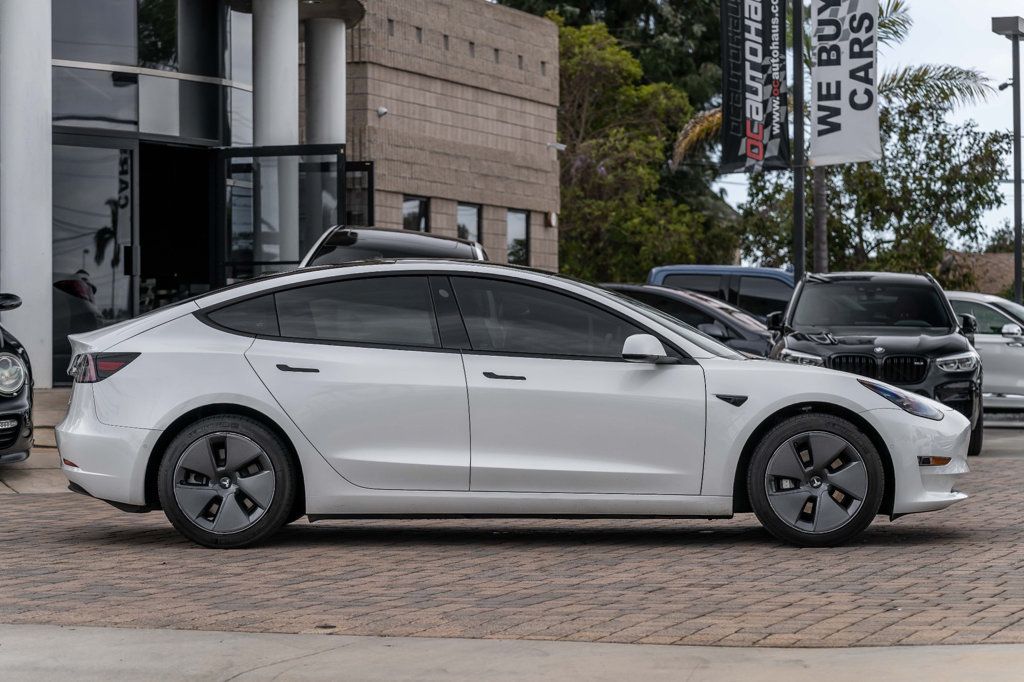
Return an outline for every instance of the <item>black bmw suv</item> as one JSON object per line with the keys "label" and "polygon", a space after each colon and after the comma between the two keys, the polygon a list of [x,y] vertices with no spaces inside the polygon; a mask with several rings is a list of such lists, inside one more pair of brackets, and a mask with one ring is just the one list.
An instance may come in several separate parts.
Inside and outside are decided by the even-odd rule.
{"label": "black bmw suv", "polygon": [[769,326],[779,335],[770,357],[794,363],[823,366],[880,380],[941,402],[959,411],[971,420],[972,430],[969,455],[979,455],[982,445],[983,423],[981,404],[982,367],[980,358],[972,345],[978,322],[970,315],[957,318],[940,285],[931,276],[881,273],[844,273],[827,275],[808,275],[798,284],[787,312],[769,315]]}

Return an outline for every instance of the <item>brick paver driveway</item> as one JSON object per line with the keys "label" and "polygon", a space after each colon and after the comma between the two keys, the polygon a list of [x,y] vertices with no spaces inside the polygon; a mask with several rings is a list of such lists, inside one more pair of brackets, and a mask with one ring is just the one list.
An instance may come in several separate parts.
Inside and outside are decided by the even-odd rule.
{"label": "brick paver driveway", "polygon": [[242,552],[200,549],[179,538],[161,514],[127,515],[98,502],[71,495],[0,496],[0,622],[164,627],[218,630],[552,639],[693,644],[812,646],[995,642],[1024,642],[1024,458],[973,461],[974,472],[963,486],[973,499],[945,512],[876,523],[854,546],[827,550],[794,549],[772,541],[749,515],[727,522],[675,521],[359,521],[293,525],[267,546]]}

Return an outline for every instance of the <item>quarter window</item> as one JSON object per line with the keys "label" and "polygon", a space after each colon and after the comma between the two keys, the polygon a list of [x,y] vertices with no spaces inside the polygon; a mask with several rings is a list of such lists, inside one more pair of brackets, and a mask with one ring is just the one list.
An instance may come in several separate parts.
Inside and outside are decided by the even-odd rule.
{"label": "quarter window", "polygon": [[473,350],[520,354],[533,354],[616,359],[620,358],[624,341],[628,336],[645,332],[632,324],[597,307],[568,296],[536,287],[503,281],[476,278],[452,277],[457,300],[465,321]]}
{"label": "quarter window", "polygon": [[222,308],[209,314],[209,319],[220,326],[242,333],[263,336],[275,336],[279,334],[278,324],[273,295],[265,295]]}
{"label": "quarter window", "polygon": [[282,337],[316,340],[402,346],[439,347],[440,343],[426,278],[418,276],[398,276],[336,281],[278,292],[275,296]]}

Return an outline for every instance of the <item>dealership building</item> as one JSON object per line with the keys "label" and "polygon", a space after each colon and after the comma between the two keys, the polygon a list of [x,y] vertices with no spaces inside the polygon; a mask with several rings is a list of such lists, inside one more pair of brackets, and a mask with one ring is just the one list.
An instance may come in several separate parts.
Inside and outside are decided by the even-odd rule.
{"label": "dealership building", "polygon": [[1,319],[31,353],[37,388],[67,383],[68,334],[93,330],[245,278],[292,268],[326,227],[342,224],[416,230],[480,240],[492,260],[557,270],[558,159],[557,155],[558,31],[550,21],[481,0],[22,0],[0,2],[0,290],[20,295],[25,304]]}

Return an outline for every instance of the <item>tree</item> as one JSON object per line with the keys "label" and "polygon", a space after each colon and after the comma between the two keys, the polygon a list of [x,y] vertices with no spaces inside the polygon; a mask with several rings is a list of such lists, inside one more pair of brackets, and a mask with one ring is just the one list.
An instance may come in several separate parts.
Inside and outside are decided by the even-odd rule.
{"label": "tree", "polygon": [[[830,261],[841,270],[889,270],[937,273],[950,241],[977,242],[983,233],[983,214],[1002,203],[999,182],[1011,140],[1004,134],[982,132],[974,122],[955,124],[948,119],[952,104],[939,102],[908,102],[884,107],[881,118],[883,161],[824,168],[830,199],[828,221]],[[747,229],[743,250],[748,257],[770,265],[781,265],[788,261],[793,189],[787,173],[752,177],[750,202],[744,209],[743,223]]]}
{"label": "tree", "polygon": [[[668,262],[693,262],[701,253],[695,245],[704,241],[705,219],[682,202],[659,196],[659,186],[666,160],[665,138],[686,123],[693,111],[684,92],[669,83],[642,83],[642,65],[613,38],[604,24],[588,24],[578,28],[562,24],[560,30],[561,73],[560,140],[567,146],[561,157],[562,207],[560,243],[562,271],[594,281],[643,280],[651,267]],[[704,249],[728,249],[735,239],[710,241]]]}
{"label": "tree", "polygon": [[[883,108],[918,103],[936,102],[948,109],[984,99],[991,91],[988,81],[979,71],[950,65],[926,65],[899,68],[881,75],[877,87]],[[830,225],[834,222],[828,215],[829,197],[833,189],[828,179],[837,175],[824,167],[814,168],[808,205],[812,207],[811,223],[814,228],[812,242],[815,258],[813,271],[828,271],[829,265],[826,256],[833,251],[827,246]],[[722,111],[716,107],[698,114],[680,134],[675,143],[673,159],[675,165],[694,155],[703,152],[717,141],[721,131]],[[882,46],[898,45],[906,39],[913,25],[907,0],[884,0],[880,8],[878,38]],[[777,179],[752,178],[751,194],[755,196],[762,191],[777,191],[780,185]],[[805,69],[810,71],[810,22],[811,12],[807,11],[808,24],[805,28]],[[771,257],[772,262],[782,262],[782,255],[786,254],[787,263],[789,250],[787,238],[782,252]],[[777,205],[778,210],[784,211],[792,224],[792,210]],[[773,202],[766,197],[760,203],[760,210]],[[754,223],[758,229],[764,229],[760,216]],[[806,109],[802,114],[806,118],[810,112]]]}

